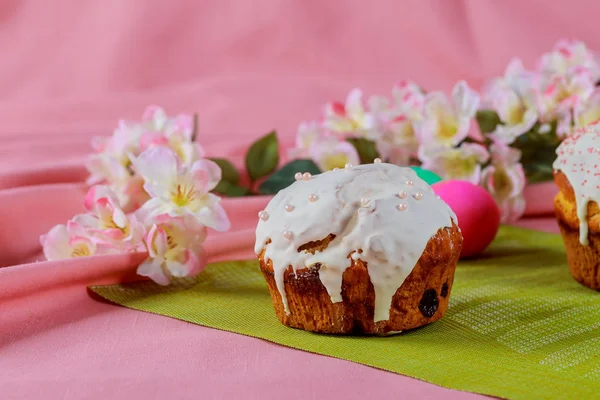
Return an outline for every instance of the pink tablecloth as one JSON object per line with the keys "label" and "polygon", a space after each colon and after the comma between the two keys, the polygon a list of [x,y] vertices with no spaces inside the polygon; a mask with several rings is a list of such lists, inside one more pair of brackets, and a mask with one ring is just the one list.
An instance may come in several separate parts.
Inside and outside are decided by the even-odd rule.
{"label": "pink tablecloth", "polygon": [[[585,39],[591,48],[600,49],[593,16],[598,4],[571,1],[563,8],[546,1],[316,1],[230,1],[174,2],[142,0],[54,1],[12,1],[0,4],[0,224],[0,347],[0,397],[21,399],[140,398],[359,398],[473,398],[480,396],[447,390],[409,378],[342,361],[297,351],[253,339],[113,306],[92,298],[85,287],[129,278],[138,259],[134,256],[110,256],[51,263],[23,264],[39,257],[38,235],[81,210],[83,163],[92,135],[110,133],[119,117],[137,118],[147,103],[160,103],[173,112],[199,111],[201,140],[211,156],[229,156],[239,161],[248,142],[276,126],[285,144],[290,144],[298,121],[316,117],[323,101],[341,97],[356,84],[368,91],[384,93],[400,78],[415,79],[429,89],[449,89],[461,77],[477,88],[488,77],[501,73],[511,56],[521,56],[528,65],[562,36]],[[257,197],[240,207],[239,201],[226,202],[235,225],[232,233],[211,236],[209,247],[213,259],[249,256],[255,214],[266,200]],[[555,229],[552,220],[529,221],[525,225]]]}

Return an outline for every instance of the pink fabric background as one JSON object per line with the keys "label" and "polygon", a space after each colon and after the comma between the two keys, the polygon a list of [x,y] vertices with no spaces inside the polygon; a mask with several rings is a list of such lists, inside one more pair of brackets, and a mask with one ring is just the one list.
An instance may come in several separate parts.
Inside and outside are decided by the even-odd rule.
{"label": "pink fabric background", "polygon": [[[485,79],[501,73],[511,56],[521,56],[528,66],[562,36],[585,40],[592,49],[600,49],[600,42],[593,16],[599,6],[594,0],[555,3],[541,0],[465,1],[245,1],[56,0],[51,2],[4,0],[0,6],[0,218],[0,342],[0,391],[2,398],[203,398],[364,398],[475,398],[480,396],[448,390],[413,379],[338,360],[297,351],[254,339],[113,306],[92,298],[85,289],[89,285],[130,279],[139,256],[106,256],[60,262],[29,263],[40,258],[38,236],[81,210],[83,163],[92,135],[110,134],[119,117],[137,118],[148,103],[159,103],[172,112],[200,112],[200,139],[211,156],[228,156],[239,162],[247,144],[264,132],[277,127],[284,144],[291,144],[298,121],[316,117],[324,101],[342,98],[353,85],[370,92],[387,93],[393,83],[402,78],[414,79],[429,89],[448,89],[461,77],[477,88]],[[255,215],[267,199],[225,201],[234,225],[230,233],[210,236],[208,247],[214,260],[250,256]],[[554,231],[552,219],[522,221],[526,225]]]}

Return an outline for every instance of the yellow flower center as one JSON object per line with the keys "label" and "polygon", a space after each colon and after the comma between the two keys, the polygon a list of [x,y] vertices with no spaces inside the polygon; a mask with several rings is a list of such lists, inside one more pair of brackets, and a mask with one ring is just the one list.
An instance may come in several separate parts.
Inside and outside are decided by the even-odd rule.
{"label": "yellow flower center", "polygon": [[130,231],[130,227],[128,223],[122,228],[117,225],[111,215],[109,218],[104,218],[100,219],[100,223],[101,229],[117,229],[121,231],[124,235],[128,235]]}
{"label": "yellow flower center", "polygon": [[523,106],[519,105],[520,106],[516,106],[511,109],[507,116],[507,120],[508,124],[512,125],[516,125],[522,122],[525,114],[525,110]]}
{"label": "yellow flower center", "polygon": [[172,201],[176,206],[183,207],[188,205],[196,199],[196,193],[193,186],[184,184],[177,184],[174,191],[171,193]]}
{"label": "yellow flower center", "polygon": [[454,153],[456,154],[449,155],[443,162],[444,169],[446,174],[450,179],[455,178],[461,178],[471,174],[471,172],[475,169],[477,162],[476,157],[472,157],[462,158],[459,153]]}
{"label": "yellow flower center", "polygon": [[177,245],[177,243],[173,236],[167,232],[167,245],[169,249],[170,250],[174,249]]}
{"label": "yellow flower center", "polygon": [[440,118],[438,136],[443,140],[449,140],[453,138],[456,134],[458,129],[457,121],[453,118],[449,116],[445,116]]}
{"label": "yellow flower center", "polygon": [[513,184],[507,175],[505,169],[499,166],[496,166],[493,176],[493,183],[494,189],[496,193],[496,196],[502,199],[506,198],[510,194],[513,189]]}
{"label": "yellow flower center", "polygon": [[78,244],[74,247],[73,248],[71,252],[71,257],[82,257],[91,255],[90,249],[89,248],[86,244],[82,243]]}
{"label": "yellow flower center", "polygon": [[334,154],[326,155],[323,160],[322,163],[325,170],[331,170],[335,168],[343,168],[349,161],[347,155],[343,153]]}

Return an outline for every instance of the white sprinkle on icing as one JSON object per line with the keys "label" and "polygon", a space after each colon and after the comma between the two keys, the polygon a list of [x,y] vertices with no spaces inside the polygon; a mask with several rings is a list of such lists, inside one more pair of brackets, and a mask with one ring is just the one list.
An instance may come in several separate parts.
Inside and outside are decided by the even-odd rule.
{"label": "white sprinkle on icing", "polygon": [[556,151],[557,157],[553,164],[554,169],[563,173],[570,183],[574,191],[580,230],[580,244],[588,245],[588,233],[587,208],[590,201],[600,204],[600,124],[596,122],[585,127],[577,129],[560,144]]}
{"label": "white sprinkle on icing", "polygon": [[[451,227],[456,218],[450,208],[431,191],[429,185],[420,179],[412,169],[384,163],[359,165],[342,173],[327,172],[317,175],[309,182],[296,182],[280,191],[265,208],[272,216],[267,223],[257,225],[255,251],[258,255],[264,250],[264,260],[272,262],[277,286],[281,295],[285,311],[289,314],[283,276],[290,265],[294,272],[320,262],[319,277],[333,303],[342,301],[341,289],[343,272],[352,264],[349,255],[353,254],[352,258],[367,263],[370,279],[375,291],[374,321],[388,320],[392,297],[410,273],[423,252],[429,240],[440,228]],[[311,254],[297,249],[308,242],[322,240],[332,233],[335,237],[324,250]],[[309,207],[296,204],[295,212],[287,214],[283,206],[313,194],[320,199]],[[409,197],[403,202],[408,208],[403,212],[398,212],[398,187],[410,180],[414,186],[407,190]],[[424,195],[419,202],[411,196],[418,191]],[[361,207],[363,197],[369,200],[369,208]],[[292,237],[288,238],[286,233],[294,231]]]}
{"label": "white sprinkle on icing", "polygon": [[401,199],[405,199],[407,197],[407,193],[405,191],[401,191],[398,193],[398,197]]}
{"label": "white sprinkle on icing", "polygon": [[290,231],[284,231],[283,233],[283,237],[288,240],[291,240],[293,237],[293,233]]}
{"label": "white sprinkle on icing", "polygon": [[318,196],[315,194],[309,194],[308,198],[309,202],[316,202],[318,200]]}
{"label": "white sprinkle on icing", "polygon": [[420,192],[416,192],[418,193],[413,194],[413,197],[417,200],[421,200],[423,196],[424,195]]}
{"label": "white sprinkle on icing", "polygon": [[285,210],[288,212],[290,212],[294,210],[296,208],[293,205],[289,204],[285,206]]}
{"label": "white sprinkle on icing", "polygon": [[303,176],[304,175],[300,172],[297,172],[294,176],[295,180],[297,181],[302,180]]}
{"label": "white sprinkle on icing", "polygon": [[404,183],[409,186],[413,186],[414,184],[415,183],[411,180],[408,180]]}
{"label": "white sprinkle on icing", "polygon": [[269,217],[269,214],[265,211],[263,210],[258,213],[258,217],[263,221],[267,221]]}
{"label": "white sprinkle on icing", "polygon": [[397,205],[398,210],[403,211],[405,211],[407,209],[407,205],[406,203],[402,203]]}
{"label": "white sprinkle on icing", "polygon": [[303,180],[310,180],[312,178],[312,174],[308,172],[305,172],[303,175]]}
{"label": "white sprinkle on icing", "polygon": [[383,161],[379,158],[375,158],[374,160],[374,164],[375,163],[377,164],[382,162]]}
{"label": "white sprinkle on icing", "polygon": [[345,165],[345,169],[349,169],[353,167],[353,164],[349,163],[348,163],[346,164]]}

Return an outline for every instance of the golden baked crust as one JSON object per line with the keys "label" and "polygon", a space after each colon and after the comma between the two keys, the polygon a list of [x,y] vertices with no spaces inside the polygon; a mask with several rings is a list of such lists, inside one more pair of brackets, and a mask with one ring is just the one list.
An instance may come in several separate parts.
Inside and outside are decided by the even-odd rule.
{"label": "golden baked crust", "polygon": [[566,250],[569,267],[572,275],[576,281],[592,289],[600,290],[600,208],[596,202],[589,201],[587,211],[587,221],[589,228],[588,245],[581,245],[579,237],[580,233],[575,194],[573,188],[565,175],[559,171],[554,171],[554,179],[560,190],[554,200],[556,216]]}
{"label": "golden baked crust", "polygon": [[[560,171],[554,171],[554,180],[560,190],[554,200],[554,204],[557,218],[564,223],[574,229],[579,229],[579,220],[577,216],[577,209],[575,195],[573,188],[565,175]],[[587,217],[587,222],[591,233],[600,233],[600,207],[593,201],[588,202]]]}
{"label": "golden baked crust", "polygon": [[[368,265],[362,261],[349,259],[352,265],[346,269],[342,277],[342,302],[332,303],[329,295],[320,280],[318,274],[319,264],[299,271],[295,275],[290,267],[284,273],[284,284],[291,315],[286,315],[279,291],[276,285],[271,260],[264,262],[264,249],[259,258],[261,270],[267,282],[277,317],[284,325],[316,332],[339,334],[370,334],[385,335],[392,332],[416,328],[438,320],[443,316],[447,308],[455,271],[462,245],[462,236],[457,226],[453,224],[452,228],[442,228],[429,241],[423,253],[411,273],[393,296],[389,320],[373,323],[375,294],[368,272]],[[333,235],[328,238],[302,246],[301,250],[312,251],[326,247]]]}

